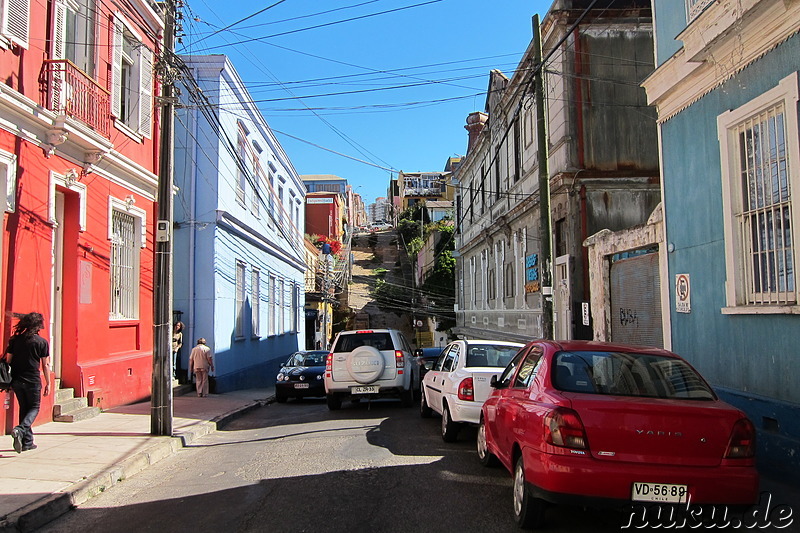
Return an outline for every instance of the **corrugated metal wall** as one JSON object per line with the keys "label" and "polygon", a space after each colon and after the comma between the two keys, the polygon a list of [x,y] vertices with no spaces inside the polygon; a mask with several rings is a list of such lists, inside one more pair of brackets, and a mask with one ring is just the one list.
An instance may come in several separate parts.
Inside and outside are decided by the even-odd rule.
{"label": "corrugated metal wall", "polygon": [[641,255],[612,261],[610,273],[611,305],[611,337],[614,342],[659,347],[663,347],[662,321],[660,299],[660,285],[657,253],[648,253]]}

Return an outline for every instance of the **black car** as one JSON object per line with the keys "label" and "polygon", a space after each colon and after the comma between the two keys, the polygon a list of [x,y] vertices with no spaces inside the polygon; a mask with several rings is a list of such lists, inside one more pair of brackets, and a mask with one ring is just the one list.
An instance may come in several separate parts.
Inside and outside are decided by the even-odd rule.
{"label": "black car", "polygon": [[432,368],[434,364],[440,355],[443,349],[442,347],[431,347],[427,348],[417,348],[414,353],[420,372],[419,371],[420,380],[424,377],[425,373]]}
{"label": "black car", "polygon": [[317,397],[325,396],[325,391],[323,377],[328,351],[303,351],[295,352],[281,367],[276,380],[275,391],[276,401],[280,403],[286,402],[288,398]]}

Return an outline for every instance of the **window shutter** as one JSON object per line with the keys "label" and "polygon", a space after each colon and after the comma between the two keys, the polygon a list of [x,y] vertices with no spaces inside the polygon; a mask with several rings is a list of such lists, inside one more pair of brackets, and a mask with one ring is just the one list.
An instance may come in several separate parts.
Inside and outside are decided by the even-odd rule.
{"label": "window shutter", "polygon": [[7,0],[3,6],[4,13],[2,19],[2,34],[21,47],[26,49],[28,48],[29,32],[30,4],[30,0]]}
{"label": "window shutter", "polygon": [[112,114],[119,119],[121,116],[121,109],[122,105],[121,98],[122,55],[124,28],[122,21],[115,16],[112,22],[112,34],[111,61],[112,65],[111,82],[111,86]]}
{"label": "window shutter", "polygon": [[153,110],[153,52],[142,44],[140,51],[141,56],[140,67],[140,104],[139,108],[140,112],[139,132],[147,138],[151,138]]}

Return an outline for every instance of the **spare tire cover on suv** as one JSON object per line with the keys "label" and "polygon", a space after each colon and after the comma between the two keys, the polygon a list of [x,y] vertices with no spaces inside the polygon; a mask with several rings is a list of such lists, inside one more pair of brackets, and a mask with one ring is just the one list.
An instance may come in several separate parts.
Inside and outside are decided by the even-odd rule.
{"label": "spare tire cover on suv", "polygon": [[354,380],[359,383],[368,384],[373,382],[380,378],[384,369],[384,358],[380,351],[373,347],[365,345],[355,348],[351,353],[347,361],[347,368]]}

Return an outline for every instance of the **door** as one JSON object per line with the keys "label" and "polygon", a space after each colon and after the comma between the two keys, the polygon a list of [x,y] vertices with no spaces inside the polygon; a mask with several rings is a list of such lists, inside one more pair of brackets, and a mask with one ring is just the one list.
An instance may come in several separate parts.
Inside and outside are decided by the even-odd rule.
{"label": "door", "polygon": [[611,340],[619,343],[663,347],[663,336],[660,291],[659,260],[657,251],[647,250],[637,253],[630,253],[620,257],[613,257],[610,272]]}
{"label": "door", "polygon": [[570,264],[570,255],[563,255],[555,259],[554,301],[554,339],[569,340],[573,338],[572,325],[571,293]]}
{"label": "door", "polygon": [[53,370],[57,379],[61,378],[62,360],[61,340],[62,334],[63,286],[64,214],[64,194],[57,191],[55,195],[55,219],[53,241],[53,302],[51,330],[51,353]]}

